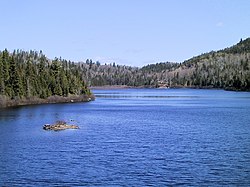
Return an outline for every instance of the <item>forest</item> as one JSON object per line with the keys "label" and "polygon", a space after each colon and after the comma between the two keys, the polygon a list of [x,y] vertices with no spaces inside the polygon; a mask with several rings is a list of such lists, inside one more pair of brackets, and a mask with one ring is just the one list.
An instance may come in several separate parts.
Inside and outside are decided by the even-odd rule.
{"label": "forest", "polygon": [[162,62],[145,66],[141,68],[135,67],[116,65],[115,63],[102,65],[98,62],[92,62],[92,60],[87,59],[86,63],[78,63],[79,67],[83,73],[86,82],[91,86],[118,85],[122,85],[139,87],[184,87],[207,88],[217,88],[231,90],[235,90],[250,91],[250,37],[244,40],[240,40],[240,42],[233,46],[222,50],[208,52],[192,58],[181,63],[169,62]]}
{"label": "forest", "polygon": [[0,52],[0,105],[12,100],[19,101],[17,100],[38,99],[45,99],[57,96],[68,98],[74,96],[90,96],[91,93],[88,87],[93,86],[120,85],[138,87],[148,87],[152,88],[165,87],[219,88],[222,89],[244,91],[250,91],[250,37],[233,46],[222,50],[208,52],[192,58],[181,63],[169,62],[162,62],[147,65],[141,68],[121,65],[117,65],[115,62],[110,64],[104,64],[87,59],[86,62],[73,62],[60,58],[50,59],[45,56],[42,51],[29,51],[15,50],[11,53],[6,49]]}
{"label": "forest", "polygon": [[[42,102],[41,99],[45,99],[50,98],[53,96],[67,97],[78,96],[90,96],[91,93],[84,81],[81,73],[78,67],[72,62],[56,58],[53,60],[49,60],[42,52],[32,51],[27,52],[19,50],[16,50],[11,53],[6,49],[0,52],[0,102],[1,106],[8,105],[19,105],[19,101],[32,102]],[[14,100],[17,103],[10,103]]]}

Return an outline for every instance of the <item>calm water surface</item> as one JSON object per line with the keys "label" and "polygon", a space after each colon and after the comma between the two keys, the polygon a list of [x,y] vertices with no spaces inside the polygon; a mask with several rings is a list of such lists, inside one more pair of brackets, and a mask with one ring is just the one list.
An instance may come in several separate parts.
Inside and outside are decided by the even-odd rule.
{"label": "calm water surface", "polygon": [[[123,90],[94,90],[96,101],[85,103],[55,104],[20,107],[0,110],[0,186],[146,186],[150,185],[157,186],[250,186],[250,93],[242,92],[232,92],[217,90],[169,89],[125,89]],[[64,120],[79,126],[80,130],[68,130],[57,132],[43,131],[42,126],[47,123],[52,123],[58,120]]]}

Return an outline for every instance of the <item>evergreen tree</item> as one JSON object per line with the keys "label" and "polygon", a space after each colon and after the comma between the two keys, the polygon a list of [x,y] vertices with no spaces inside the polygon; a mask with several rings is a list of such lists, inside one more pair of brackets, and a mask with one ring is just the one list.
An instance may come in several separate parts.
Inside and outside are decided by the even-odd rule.
{"label": "evergreen tree", "polygon": [[72,62],[57,58],[51,62],[43,55],[41,51],[39,53],[35,51],[25,52],[20,50],[16,50],[11,55],[6,49],[0,53],[0,95],[4,95],[12,99],[25,98],[29,98],[36,97],[45,99],[46,98],[55,95],[68,97],[70,93],[72,95],[87,94],[91,94],[89,90],[85,85],[83,75],[79,72],[81,71],[78,66],[73,63]]}
{"label": "evergreen tree", "polygon": [[21,89],[21,83],[19,75],[17,71],[17,65],[14,59],[14,57],[13,55],[10,59],[10,63],[9,74],[10,72],[9,84],[11,89],[11,93],[10,95],[12,98],[17,97],[21,96],[20,95]]}

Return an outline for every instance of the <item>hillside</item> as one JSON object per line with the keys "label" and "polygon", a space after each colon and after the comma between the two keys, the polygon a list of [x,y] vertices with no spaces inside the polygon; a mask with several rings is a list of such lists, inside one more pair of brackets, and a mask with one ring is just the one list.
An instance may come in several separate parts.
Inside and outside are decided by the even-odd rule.
{"label": "hillside", "polygon": [[86,63],[82,63],[79,65],[82,71],[84,72],[87,83],[92,86],[115,85],[139,86],[148,87],[157,87],[161,86],[174,87],[187,87],[210,88],[218,88],[234,90],[250,90],[250,38],[242,40],[234,46],[218,51],[212,51],[192,58],[181,63],[163,62],[155,64],[151,64],[140,68],[116,65],[115,63],[101,66],[99,62],[95,63],[88,59]]}
{"label": "hillside", "polygon": [[171,72],[178,74],[178,80],[175,81],[175,84],[185,85],[189,86],[208,87],[221,88],[233,90],[250,90],[250,39],[248,39],[241,41],[237,44],[231,47],[215,52],[213,51],[190,59],[182,63],[180,67]]}

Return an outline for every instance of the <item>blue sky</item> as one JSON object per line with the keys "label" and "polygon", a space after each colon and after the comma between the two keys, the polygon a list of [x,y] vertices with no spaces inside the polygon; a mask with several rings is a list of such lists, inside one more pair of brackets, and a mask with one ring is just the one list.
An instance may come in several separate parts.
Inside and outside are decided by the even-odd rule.
{"label": "blue sky", "polygon": [[102,63],[115,63],[136,66],[140,66],[163,61],[168,61],[181,62],[199,54],[228,47],[238,42],[241,38],[244,39],[250,36],[250,1],[248,0],[39,0],[0,0],[1,8],[0,14],[1,18],[0,29],[0,50],[6,49],[41,50],[50,58],[61,57],[69,60],[78,61],[84,61],[88,58],[98,60]]}

